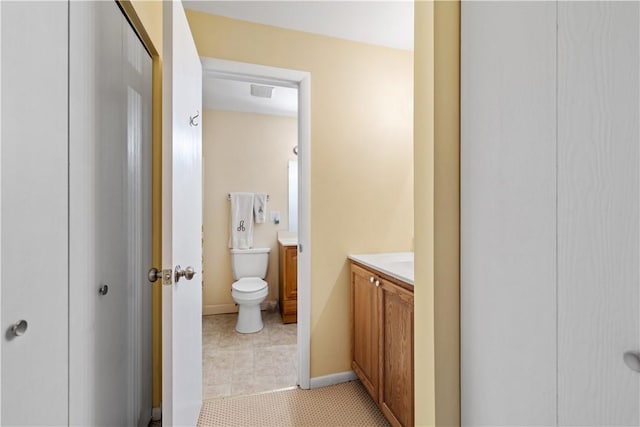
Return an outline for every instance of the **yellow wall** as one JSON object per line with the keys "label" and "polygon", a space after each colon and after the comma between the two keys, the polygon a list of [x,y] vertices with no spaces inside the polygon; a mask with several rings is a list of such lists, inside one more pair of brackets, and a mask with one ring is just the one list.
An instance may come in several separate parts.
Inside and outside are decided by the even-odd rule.
{"label": "yellow wall", "polygon": [[[230,253],[228,249],[230,205],[226,195],[231,192],[267,192],[270,197],[267,206],[267,222],[254,225],[254,247],[271,247],[269,267],[266,279],[269,285],[268,301],[275,303],[278,298],[278,257],[277,230],[288,230],[288,161],[297,159],[292,148],[297,145],[297,118],[237,112],[203,110],[203,154],[204,162],[203,209],[204,243],[203,247],[204,269],[203,315],[238,311],[231,296],[231,286],[233,282]],[[277,225],[270,220],[270,211],[279,211],[281,224]]]}
{"label": "yellow wall", "polygon": [[350,300],[347,255],[353,253],[411,250],[413,233],[413,154],[412,150],[413,96],[413,56],[411,52],[364,44],[235,20],[187,10],[187,17],[200,55],[211,57],[307,71],[311,73],[311,364],[311,376],[315,377],[350,370]]}
{"label": "yellow wall", "polygon": [[[346,324],[346,268],[342,259],[346,253],[382,250],[405,250],[410,247],[410,232],[403,227],[396,240],[389,237],[398,227],[379,220],[397,216],[383,200],[396,200],[395,193],[390,195],[387,187],[398,186],[398,209],[413,212],[410,199],[412,181],[403,173],[412,157],[404,151],[406,141],[411,139],[411,129],[405,129],[395,138],[368,138],[379,126],[377,119],[385,121],[387,114],[374,114],[382,109],[379,95],[371,94],[377,101],[372,112],[367,97],[360,96],[367,82],[376,88],[376,78],[402,75],[388,110],[402,111],[402,118],[389,115],[391,121],[402,122],[412,115],[410,103],[412,89],[404,68],[412,66],[407,53],[378,48],[188,12],[198,48],[203,55],[312,71],[312,119],[313,169],[329,164],[328,170],[339,173],[334,179],[314,171],[312,178],[312,236],[314,240],[312,325],[313,329],[312,376],[347,370]],[[459,425],[459,323],[458,235],[459,164],[455,159],[459,129],[459,86],[455,83],[459,76],[459,3],[416,2],[415,19],[415,240],[416,262],[415,317],[415,349],[416,425]],[[123,4],[132,3],[143,19],[142,24],[161,55],[162,6],[160,1],[125,0]],[[161,398],[160,323],[154,310],[154,406],[158,406]],[[368,188],[361,192],[349,179],[371,179],[376,184],[385,176],[393,177],[391,185],[383,185],[380,195]],[[380,139],[402,141],[387,151],[394,158],[376,174],[377,149],[385,146]],[[391,57],[381,70],[367,75],[367,55],[373,51]],[[351,219],[339,216],[340,210],[356,206],[355,214],[365,214],[363,221],[341,238]],[[161,62],[154,59],[154,106],[160,108],[161,90],[155,82],[161,82]],[[340,332],[337,337],[343,348],[334,355],[331,349],[332,328]],[[154,147],[160,136],[158,125],[162,109],[154,108]],[[318,257],[318,250],[328,253],[333,245],[335,252],[326,259]],[[384,211],[367,221],[367,216],[379,207]],[[396,177],[385,172],[392,168],[400,173]],[[344,107],[335,102],[342,97],[347,98]],[[159,296],[154,293],[154,307],[159,307]],[[335,64],[344,64],[347,71],[341,72]],[[156,227],[157,219],[154,215],[154,236],[159,236]],[[332,90],[330,80],[336,78],[337,86]],[[154,261],[158,252],[160,246],[154,246]],[[160,157],[156,149],[154,157],[155,164]],[[342,92],[354,80],[353,88]],[[355,50],[355,57],[349,58],[349,52]],[[333,56],[332,48],[337,48],[338,55]],[[443,226],[436,234],[436,224]],[[157,186],[153,196],[160,194]],[[160,201],[154,197],[154,207]],[[339,146],[347,143],[344,151]]]}
{"label": "yellow wall", "polygon": [[460,2],[415,2],[415,158],[415,291],[415,360],[420,362],[415,364],[415,425],[455,426],[460,424],[459,321],[459,112]]}

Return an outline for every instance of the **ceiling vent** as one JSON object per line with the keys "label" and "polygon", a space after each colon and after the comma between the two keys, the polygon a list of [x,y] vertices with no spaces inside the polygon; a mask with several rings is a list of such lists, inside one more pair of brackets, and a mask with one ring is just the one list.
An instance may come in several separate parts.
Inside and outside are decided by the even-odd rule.
{"label": "ceiling vent", "polygon": [[251,84],[251,95],[257,97],[268,98],[272,98],[274,87],[270,86],[265,86],[261,85]]}

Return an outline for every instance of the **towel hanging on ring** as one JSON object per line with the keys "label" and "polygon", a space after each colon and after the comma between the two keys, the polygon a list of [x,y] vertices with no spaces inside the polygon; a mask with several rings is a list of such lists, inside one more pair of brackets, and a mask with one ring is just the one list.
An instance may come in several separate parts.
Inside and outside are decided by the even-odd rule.
{"label": "towel hanging on ring", "polygon": [[253,247],[253,230],[254,198],[254,193],[230,193],[231,202],[230,221],[230,232],[229,247],[233,249],[248,249]]}

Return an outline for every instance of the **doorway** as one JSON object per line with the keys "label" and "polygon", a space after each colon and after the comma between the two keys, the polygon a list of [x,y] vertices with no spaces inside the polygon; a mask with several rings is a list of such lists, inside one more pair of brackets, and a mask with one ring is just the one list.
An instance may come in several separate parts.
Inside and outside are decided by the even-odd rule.
{"label": "doorway", "polygon": [[[309,73],[208,58],[202,58],[204,103],[203,119],[204,173],[204,206],[203,261],[204,265],[203,342],[203,399],[266,391],[299,385],[309,389],[309,254],[303,250],[309,247]],[[265,192],[268,196],[265,223],[254,225],[254,247],[270,247],[268,280],[269,294],[262,306],[263,330],[253,334],[240,334],[234,330],[238,309],[231,298],[231,258],[227,243],[229,232],[229,192]],[[224,87],[229,91],[267,90],[294,101],[294,110],[281,104],[271,111],[239,106],[236,101],[218,96],[217,105],[207,107],[213,86]],[[291,293],[283,288],[285,280],[290,280],[292,275],[297,283],[297,300],[283,301],[283,295]],[[284,311],[285,306],[290,308],[292,302],[297,309],[297,319]],[[285,260],[293,261],[295,268],[285,266]],[[242,384],[241,375],[251,384]]]}

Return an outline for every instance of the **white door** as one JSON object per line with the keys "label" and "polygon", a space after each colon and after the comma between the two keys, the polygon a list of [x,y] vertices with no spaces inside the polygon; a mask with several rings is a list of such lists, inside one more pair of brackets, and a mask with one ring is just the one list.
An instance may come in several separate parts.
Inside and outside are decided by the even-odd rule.
{"label": "white door", "polygon": [[[68,425],[68,251],[67,105],[68,2],[1,2],[1,6],[1,61],[2,65],[1,94],[1,232],[1,339],[1,425]],[[25,333],[19,337],[11,333],[11,327],[21,320],[27,321]]]}
{"label": "white door", "polygon": [[[181,1],[164,2],[163,115],[163,208],[162,216],[163,266],[165,273],[170,269],[173,273],[169,285],[163,276],[163,356],[163,423],[170,425],[196,425],[202,398],[201,334],[202,298],[202,160],[201,135],[202,67],[188,25]],[[192,280],[182,277],[177,281],[175,275],[179,265],[182,269],[193,268],[195,275]]]}
{"label": "white door", "polygon": [[638,2],[462,2],[461,155],[461,369],[462,425],[564,425],[603,426],[640,425],[640,373],[640,321],[640,6]]}
{"label": "white door", "polygon": [[557,198],[558,260],[557,264],[558,360],[558,425],[640,425],[640,374],[625,365],[623,355],[626,351],[640,352],[640,158],[639,141],[640,95],[640,10],[638,2],[558,2],[558,102]]}
{"label": "white door", "polygon": [[556,4],[544,2],[468,2],[462,2],[461,31],[461,384],[462,425],[532,425],[547,426],[555,424],[556,347],[555,264],[556,231],[555,224],[555,46]]}
{"label": "white door", "polygon": [[151,213],[150,209],[151,179],[151,97],[152,61],[115,2],[70,2],[69,107],[69,235],[70,239],[69,310],[69,417],[71,425],[147,425],[150,414],[150,310],[151,288],[145,276],[151,262]]}

